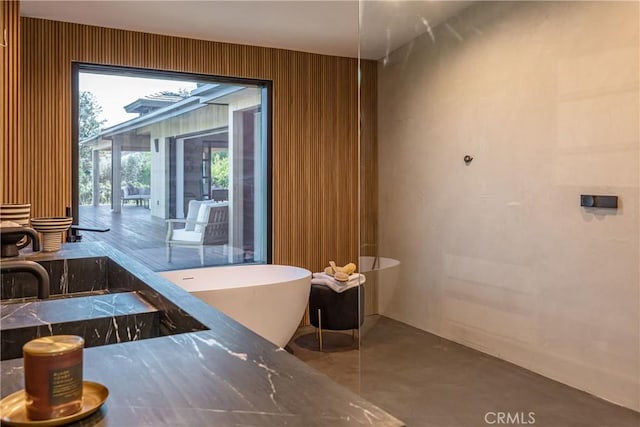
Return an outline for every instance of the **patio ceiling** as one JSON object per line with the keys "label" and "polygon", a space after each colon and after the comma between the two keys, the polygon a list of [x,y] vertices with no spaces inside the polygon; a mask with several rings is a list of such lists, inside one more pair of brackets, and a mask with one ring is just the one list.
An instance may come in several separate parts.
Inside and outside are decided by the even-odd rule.
{"label": "patio ceiling", "polygon": [[[137,135],[134,131],[130,131],[116,136],[121,142],[121,150],[124,152],[150,152],[150,135]],[[88,141],[83,142],[90,145],[94,149],[102,151],[111,151],[113,139],[115,136],[104,136],[100,140]]]}

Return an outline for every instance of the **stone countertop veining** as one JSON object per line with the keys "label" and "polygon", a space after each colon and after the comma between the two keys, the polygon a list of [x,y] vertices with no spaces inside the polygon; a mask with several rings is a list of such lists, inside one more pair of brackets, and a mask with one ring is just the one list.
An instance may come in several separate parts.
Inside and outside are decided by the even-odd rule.
{"label": "stone countertop veining", "polygon": [[[62,250],[53,254],[22,255],[21,258],[36,260],[106,256],[128,270],[164,297],[206,326],[209,330],[179,334],[84,349],[84,379],[104,384],[110,391],[110,396],[99,412],[73,425],[90,426],[210,426],[249,425],[336,426],[349,425],[402,426],[402,422],[272,344],[140,264],[108,246],[98,243],[65,244]],[[24,387],[22,358],[0,362],[1,396],[6,396]]]}

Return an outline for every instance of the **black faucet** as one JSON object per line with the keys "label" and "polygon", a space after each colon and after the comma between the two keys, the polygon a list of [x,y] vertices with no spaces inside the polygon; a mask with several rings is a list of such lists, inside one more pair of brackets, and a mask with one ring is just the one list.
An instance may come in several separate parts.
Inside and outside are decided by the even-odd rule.
{"label": "black faucet", "polygon": [[[14,227],[4,227],[0,228],[0,238],[1,242],[0,255],[2,257],[13,257],[18,255],[18,250],[28,245],[30,239],[32,243],[32,249],[35,253],[40,250],[38,233],[32,228],[20,226],[16,226]],[[21,239],[27,235],[27,242],[18,246]]]}
{"label": "black faucet", "polygon": [[[74,222],[67,231],[66,242],[79,242],[82,240],[82,236],[79,231],[102,232],[106,232],[110,231],[110,228],[98,228],[84,227],[77,224],[77,218],[74,217]],[[66,207],[66,217],[73,217],[73,211],[71,207]]]}
{"label": "black faucet", "polygon": [[38,299],[45,299],[49,298],[49,283],[50,285],[49,275],[46,269],[36,262],[24,260],[12,260],[10,261],[2,261],[0,264],[0,273],[17,273],[21,272],[30,273],[35,276],[38,282]]}

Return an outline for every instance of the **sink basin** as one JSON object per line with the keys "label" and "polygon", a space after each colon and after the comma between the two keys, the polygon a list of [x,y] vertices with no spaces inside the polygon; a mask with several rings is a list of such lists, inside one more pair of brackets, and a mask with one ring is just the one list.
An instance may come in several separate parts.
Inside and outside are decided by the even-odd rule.
{"label": "sink basin", "polygon": [[161,336],[159,325],[161,312],[146,301],[136,292],[127,292],[83,297],[33,301],[24,303],[4,304],[0,306],[2,322],[0,324],[0,359],[4,360],[22,357],[22,346],[27,342],[38,337],[50,335],[77,335],[85,338],[85,347],[91,347],[150,338]]}
{"label": "sink basin", "polygon": [[[86,258],[62,259],[37,262],[48,271],[50,282],[50,298],[75,296],[73,294],[92,292],[119,292],[121,287],[113,280],[109,280],[110,259],[106,257],[90,257]],[[26,299],[35,299],[37,295],[37,281],[31,274],[27,273],[2,274],[0,285],[0,300],[4,303],[14,300],[24,301]]]}
{"label": "sink basin", "polygon": [[37,300],[37,282],[31,275],[23,273],[2,274],[0,338],[0,360],[22,357],[22,346],[31,339],[42,336],[64,334],[80,335],[85,339],[85,348],[209,329],[182,310],[146,283],[108,257],[92,257],[88,258],[62,259],[38,262],[50,273],[50,299]]}

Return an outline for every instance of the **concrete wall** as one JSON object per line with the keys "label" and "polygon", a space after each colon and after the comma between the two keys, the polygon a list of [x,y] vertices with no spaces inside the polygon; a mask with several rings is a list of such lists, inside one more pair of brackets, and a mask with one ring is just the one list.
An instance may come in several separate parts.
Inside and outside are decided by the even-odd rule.
{"label": "concrete wall", "polygon": [[[640,410],[639,211],[639,2],[478,2],[429,34],[424,35],[379,62],[379,254],[402,261],[399,285],[383,314],[494,355],[625,406]],[[620,196],[618,211],[580,208],[580,194],[608,194]],[[467,153],[475,158],[468,166],[462,160]]]}

